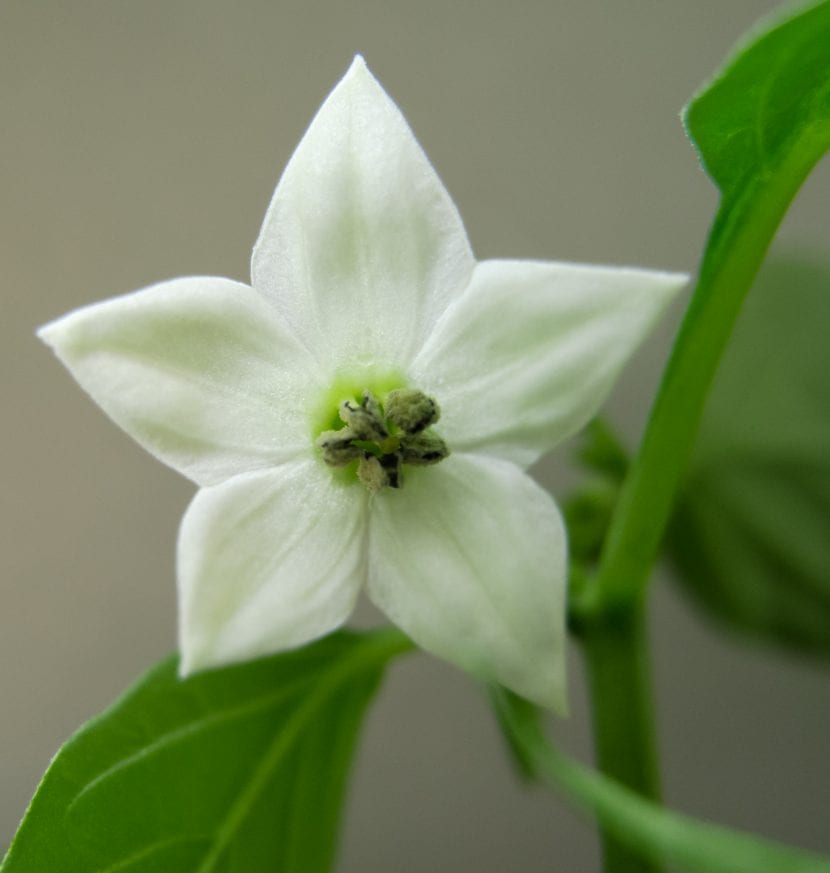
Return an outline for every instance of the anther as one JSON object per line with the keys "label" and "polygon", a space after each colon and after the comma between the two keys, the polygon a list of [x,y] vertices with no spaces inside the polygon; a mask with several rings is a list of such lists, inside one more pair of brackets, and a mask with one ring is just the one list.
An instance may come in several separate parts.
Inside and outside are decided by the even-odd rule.
{"label": "anther", "polygon": [[326,431],[319,436],[316,441],[317,447],[321,449],[324,462],[329,465],[336,467],[345,466],[361,456],[362,450],[353,444],[356,435],[347,427],[340,430]]}
{"label": "anther", "polygon": [[420,391],[411,389],[397,389],[390,392],[385,402],[385,412],[387,419],[409,434],[417,434],[434,424],[440,418],[440,410],[436,401]]}
{"label": "anther", "polygon": [[359,462],[357,472],[358,477],[371,493],[375,493],[385,487],[399,488],[401,484],[400,459],[398,455],[387,455],[378,457],[369,453],[364,453]]}
{"label": "anther", "polygon": [[414,466],[424,466],[438,463],[449,455],[449,450],[443,439],[432,431],[428,431],[403,439],[401,443],[400,455],[402,463]]}
{"label": "anther", "polygon": [[342,428],[323,432],[315,441],[324,462],[333,467],[345,467],[355,462],[357,479],[373,494],[386,487],[398,489],[403,485],[403,465],[422,466],[438,463],[450,453],[445,441],[429,428],[440,415],[438,403],[418,390],[401,389],[390,392],[383,405],[368,391],[364,392],[361,401],[345,400],[339,406],[339,415],[344,424]]}
{"label": "anther", "polygon": [[354,439],[373,441],[382,440],[388,438],[388,432],[383,423],[379,405],[375,399],[367,392],[364,396],[360,406],[348,400],[342,402],[339,409],[339,416],[351,430]]}

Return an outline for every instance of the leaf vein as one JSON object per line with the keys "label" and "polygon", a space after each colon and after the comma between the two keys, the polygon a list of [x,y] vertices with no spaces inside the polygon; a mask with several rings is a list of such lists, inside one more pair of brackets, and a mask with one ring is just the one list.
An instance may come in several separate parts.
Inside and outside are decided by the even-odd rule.
{"label": "leaf vein", "polygon": [[230,708],[209,716],[203,717],[163,734],[151,743],[120,759],[84,785],[67,807],[67,815],[71,812],[72,808],[88,793],[136,762],[147,758],[169,746],[198,733],[224,723],[256,713],[275,705],[293,694],[305,681],[295,683],[272,694],[260,697],[244,705]]}

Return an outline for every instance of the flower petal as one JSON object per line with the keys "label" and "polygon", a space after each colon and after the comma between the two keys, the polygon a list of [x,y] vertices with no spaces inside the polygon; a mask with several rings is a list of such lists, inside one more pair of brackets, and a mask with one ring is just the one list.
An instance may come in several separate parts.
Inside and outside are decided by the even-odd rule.
{"label": "flower petal", "polygon": [[566,540],[560,515],[551,497],[515,465],[492,458],[455,454],[437,466],[410,471],[402,490],[379,493],[370,509],[369,594],[372,600],[423,648],[485,678],[495,680],[530,699],[560,711],[566,710],[565,667],[565,620]]}
{"label": "flower petal", "polygon": [[182,674],[299,646],[336,628],[348,618],[365,575],[366,494],[362,488],[339,485],[316,460],[289,463],[273,470],[244,474],[219,485],[199,491],[184,516],[178,544],[179,623]]}
{"label": "flower petal", "polygon": [[466,286],[475,263],[458,212],[401,114],[358,56],[317,114],[290,161],[273,196],[252,257],[253,286],[272,296],[304,343],[333,369],[350,360],[392,367],[408,364],[443,310]]}
{"label": "flower petal", "polygon": [[174,280],[74,311],[40,329],[39,336],[50,345],[80,384],[113,419],[152,454],[200,484],[213,484],[240,472],[269,466],[310,450],[311,440],[307,417],[308,393],[314,389],[313,362],[281,323],[277,312],[252,288],[226,279],[193,277]]}
{"label": "flower petal", "polygon": [[468,291],[447,312],[412,366],[413,382],[438,399],[443,410],[439,430],[453,450],[484,452],[526,466],[584,425],[599,409],[624,363],[686,280],[685,275],[642,270],[555,263],[495,260],[478,263]]}

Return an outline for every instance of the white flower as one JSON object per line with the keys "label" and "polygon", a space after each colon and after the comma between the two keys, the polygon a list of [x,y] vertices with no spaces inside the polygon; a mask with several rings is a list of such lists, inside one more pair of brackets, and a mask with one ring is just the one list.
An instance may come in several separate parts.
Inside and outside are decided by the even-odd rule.
{"label": "white flower", "polygon": [[302,645],[347,621],[360,589],[424,649],[547,706],[564,709],[566,539],[554,501],[524,471],[531,463],[583,425],[596,412],[622,365],[686,277],[650,271],[522,261],[475,261],[458,213],[400,113],[358,57],[317,114],[278,184],[253,253],[251,287],[223,278],[180,278],[76,311],[42,328],[39,334],[104,410],[151,453],[201,486],[182,521],[178,549],[182,673]]}

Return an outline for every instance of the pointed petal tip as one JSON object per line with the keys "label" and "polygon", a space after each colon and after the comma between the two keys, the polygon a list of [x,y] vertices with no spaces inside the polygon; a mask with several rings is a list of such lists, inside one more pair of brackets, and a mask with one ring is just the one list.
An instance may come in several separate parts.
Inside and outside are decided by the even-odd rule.
{"label": "pointed petal tip", "polygon": [[34,334],[56,357],[62,363],[72,371],[71,361],[73,354],[73,346],[76,339],[76,328],[79,320],[77,316],[80,310],[73,310],[35,329]]}
{"label": "pointed petal tip", "polygon": [[651,289],[658,299],[658,310],[654,317],[659,317],[661,311],[670,305],[674,300],[690,283],[690,275],[686,273],[663,271],[651,271],[652,275]]}
{"label": "pointed petal tip", "polygon": [[406,368],[447,306],[468,285],[474,262],[462,221],[451,199],[395,103],[358,53],[319,109],[292,156],[275,190],[252,254],[252,285],[272,300],[326,369],[341,366],[343,359],[361,357],[387,361],[392,368]]}
{"label": "pointed petal tip", "polygon": [[[567,711],[566,640],[565,617],[566,544],[563,521],[551,497],[512,463],[475,455],[453,455],[438,467],[421,470],[422,476],[412,476],[400,498],[376,502],[371,517],[367,592],[370,600],[423,649],[458,666],[481,681],[501,684],[536,704],[564,715]],[[452,578],[453,586],[442,584]]]}
{"label": "pointed petal tip", "polygon": [[654,270],[640,270],[644,275],[649,278],[651,287],[658,293],[663,292],[669,300],[671,299],[688,285],[690,281],[690,274],[681,272]]}
{"label": "pointed petal tip", "polygon": [[368,66],[364,57],[361,53],[356,53],[346,72],[338,84],[354,82],[364,86],[368,85],[376,88],[386,93],[382,86]]}
{"label": "pointed petal tip", "polygon": [[[567,718],[570,714],[567,673],[564,653],[556,656],[548,656],[534,671],[528,670],[522,674],[515,674],[514,681],[504,686],[535,705],[559,718]],[[502,677],[494,676],[492,672],[482,677],[485,681],[505,683]]]}
{"label": "pointed petal tip", "polygon": [[208,666],[198,655],[197,648],[187,631],[183,619],[183,612],[180,607],[178,615],[178,652],[177,675],[180,681],[186,680]]}
{"label": "pointed petal tip", "polygon": [[179,681],[186,681],[202,673],[238,663],[240,659],[233,659],[224,661],[213,658],[209,652],[188,651],[188,645],[185,643],[181,645],[178,655],[177,674]]}
{"label": "pointed petal tip", "polygon": [[204,672],[218,669],[258,656],[254,653],[246,657],[220,657],[213,649],[208,640],[193,631],[193,629],[185,626],[184,613],[180,606],[178,619],[179,623],[178,632],[178,657],[177,674],[179,679],[184,681]]}
{"label": "pointed petal tip", "polygon": [[49,324],[42,325],[34,330],[34,334],[38,339],[47,345],[52,346],[49,337],[51,333],[50,329],[52,325],[51,321]]}
{"label": "pointed petal tip", "polygon": [[356,53],[353,58],[341,81],[348,81],[354,78],[367,78],[375,80],[369,69],[364,57],[361,53]]}
{"label": "pointed petal tip", "polygon": [[555,671],[558,675],[546,685],[536,683],[532,686],[527,684],[523,686],[504,684],[491,674],[479,671],[476,677],[483,687],[503,688],[519,697],[536,707],[561,719],[568,718],[570,714],[570,710],[567,685],[567,679],[564,668],[560,669],[556,667]]}
{"label": "pointed petal tip", "polygon": [[690,282],[690,274],[684,272],[672,271],[634,266],[615,266],[579,264],[564,262],[560,266],[567,267],[572,267],[598,273],[604,273],[611,276],[616,273],[622,278],[637,277],[650,287],[672,293],[676,293]]}
{"label": "pointed petal tip", "polygon": [[180,653],[177,668],[177,673],[178,679],[183,681],[191,676],[194,672],[193,668],[186,659],[184,653]]}
{"label": "pointed petal tip", "polygon": [[556,684],[543,699],[539,701],[541,706],[551,712],[559,718],[567,718],[570,714],[567,686],[567,681],[563,677],[563,684]]}
{"label": "pointed petal tip", "polygon": [[240,659],[222,659],[217,657],[205,639],[194,633],[191,628],[185,626],[183,611],[180,606],[178,618],[178,657],[177,674],[179,679],[183,681],[203,672],[219,668],[234,663]]}
{"label": "pointed petal tip", "polygon": [[57,345],[62,322],[68,317],[64,315],[48,322],[35,329],[34,333],[37,338],[50,348],[55,349]]}
{"label": "pointed petal tip", "polygon": [[678,291],[690,283],[691,278],[690,273],[669,271],[663,271],[658,273],[668,288],[674,291]]}

